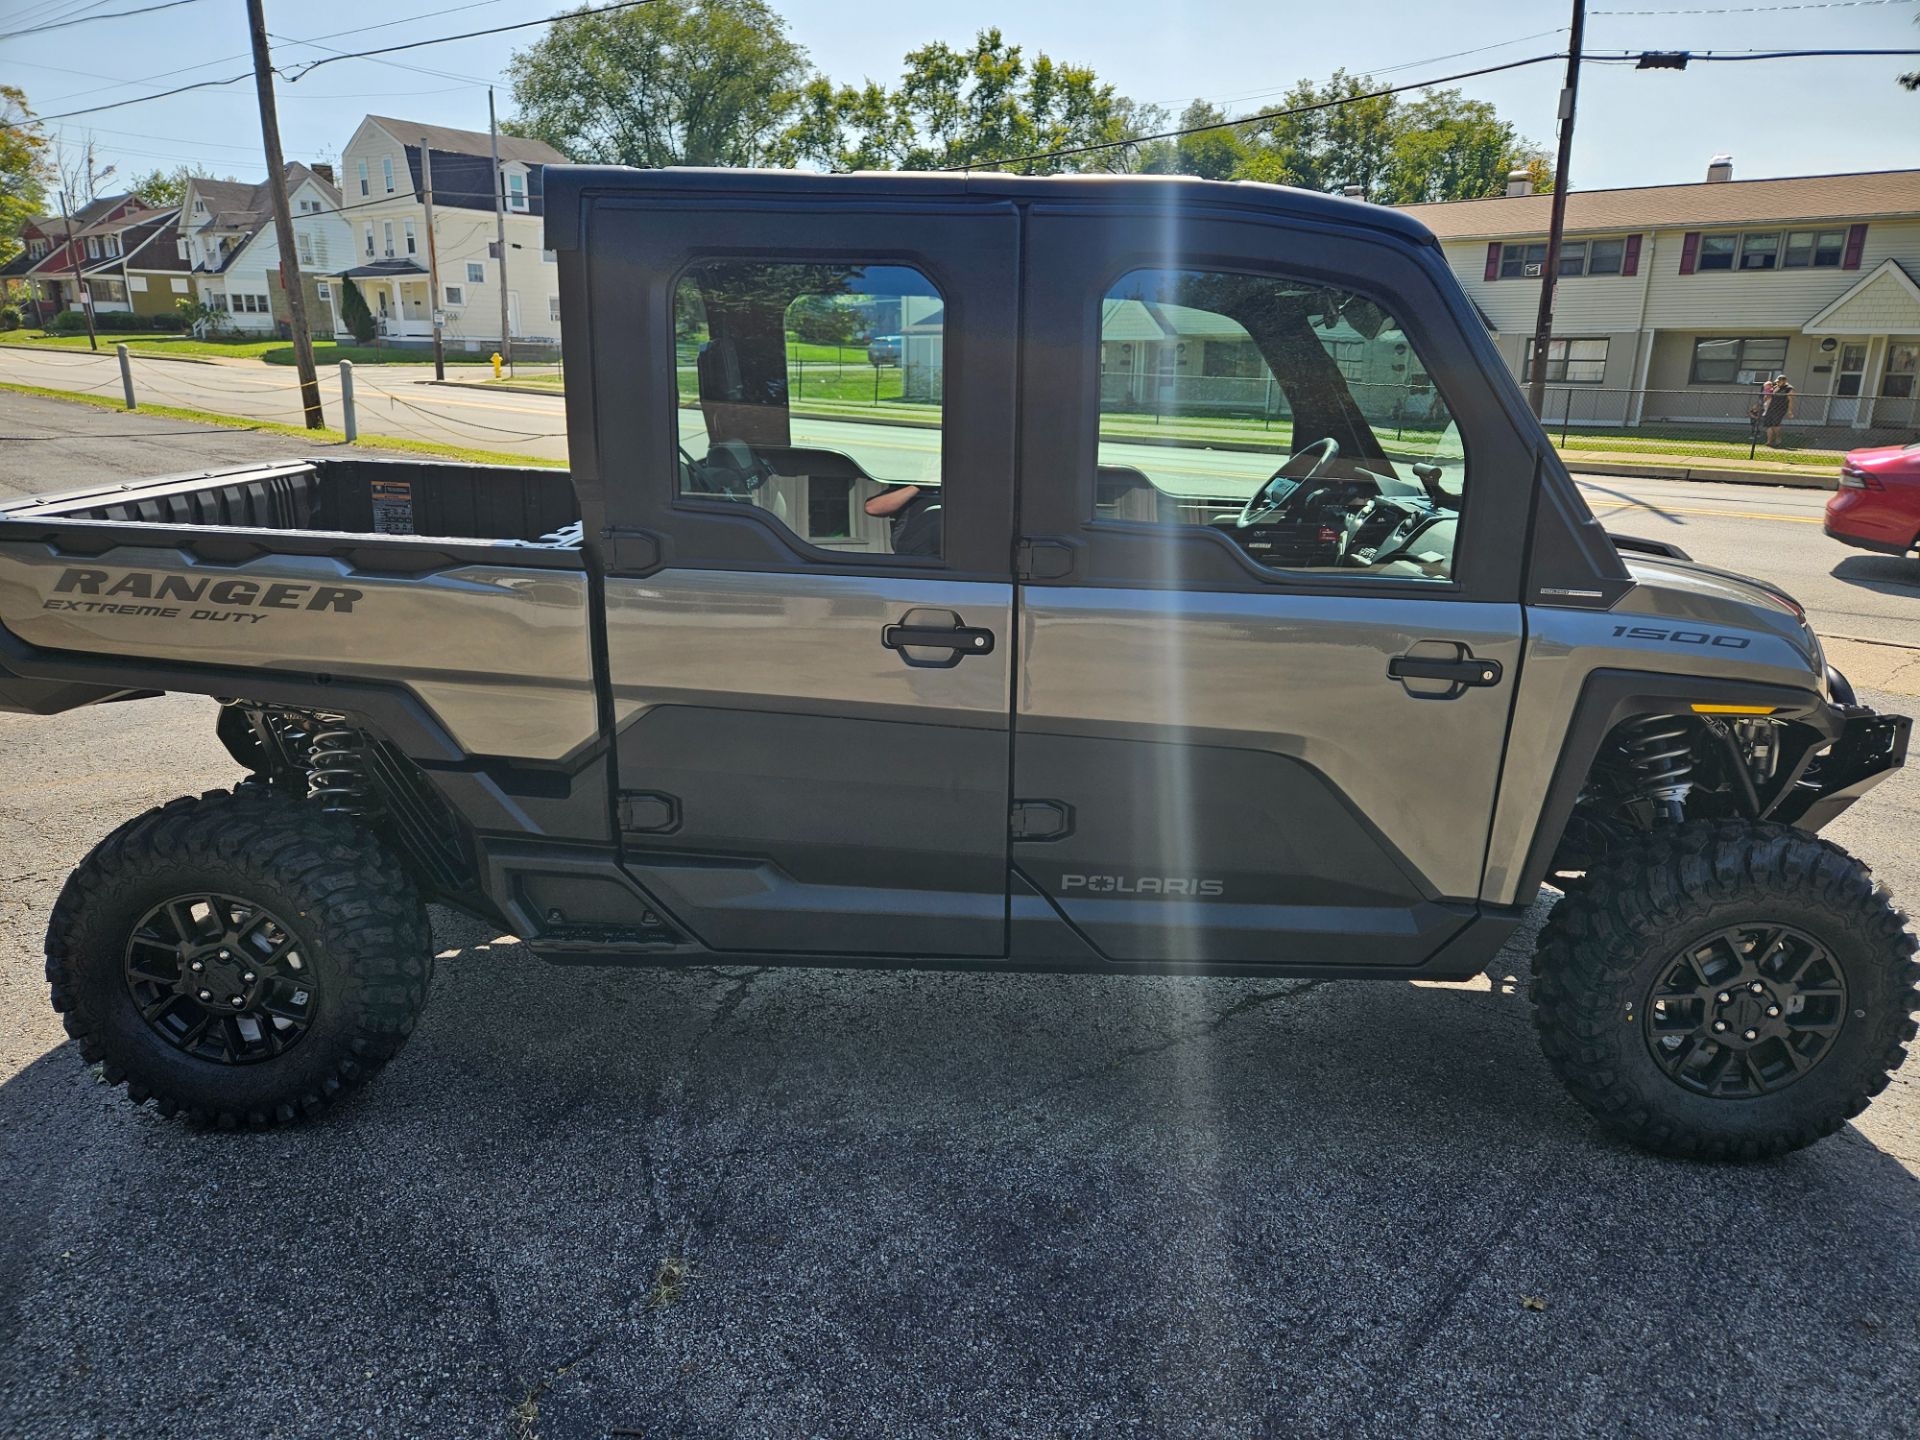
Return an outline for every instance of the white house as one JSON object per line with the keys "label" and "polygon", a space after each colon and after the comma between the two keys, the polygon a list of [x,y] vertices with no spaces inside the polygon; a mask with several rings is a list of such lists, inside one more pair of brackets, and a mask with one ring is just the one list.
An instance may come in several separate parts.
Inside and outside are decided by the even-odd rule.
{"label": "white house", "polygon": [[[566,158],[543,142],[501,135],[498,190],[505,198],[506,254],[496,242],[495,183],[488,134],[379,116],[366,116],[343,151],[341,174],[346,219],[351,223],[352,251],[331,273],[359,288],[383,338],[403,342],[429,342],[436,303],[443,315],[443,334],[448,345],[481,348],[499,344],[503,265],[509,332],[514,339],[553,344],[560,334],[558,272],[552,254],[543,249],[544,193],[540,168]],[[431,295],[422,154],[430,155],[434,206],[434,234],[441,294]],[[334,297],[335,332],[345,334],[338,289]]]}
{"label": "white house", "polygon": [[[178,226],[183,257],[191,264],[198,299],[222,315],[232,330],[263,335],[279,334],[288,314],[280,274],[281,257],[268,182],[255,184],[190,177],[181,205]],[[325,280],[331,269],[351,259],[352,238],[338,189],[330,182],[326,168],[289,163],[285,172],[299,264],[305,278],[318,281],[308,292],[309,304],[330,305],[332,286]],[[309,316],[313,328],[323,334],[324,309]]]}
{"label": "white house", "polygon": [[[1743,426],[1763,377],[1784,372],[1796,390],[1795,422],[1876,432],[1875,438],[1910,439],[1920,431],[1920,170],[1734,181],[1731,157],[1719,156],[1699,183],[1570,193],[1545,375],[1551,385],[1544,415],[1615,424],[1711,420]],[[1485,318],[1515,375],[1528,378],[1551,202],[1516,174],[1505,197],[1403,207],[1436,234],[1452,269]]]}

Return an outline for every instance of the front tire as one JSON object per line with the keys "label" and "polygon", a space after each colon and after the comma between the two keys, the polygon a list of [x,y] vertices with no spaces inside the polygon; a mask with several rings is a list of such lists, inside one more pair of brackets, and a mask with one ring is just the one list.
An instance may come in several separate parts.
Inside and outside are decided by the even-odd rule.
{"label": "front tire", "polygon": [[1559,902],[1542,932],[1535,959],[1535,1018],[1545,1055],[1574,1096],[1615,1133],[1658,1153],[1713,1160],[1753,1160],[1793,1151],[1839,1129],[1885,1087],[1916,1033],[1916,940],[1865,866],[1831,843],[1779,824],[1714,820],[1656,832],[1612,854]]}
{"label": "front tire", "polygon": [[425,1000],[431,971],[430,930],[418,892],[379,841],[351,823],[257,786],[174,801],[125,824],[104,839],[69,877],[51,915],[46,946],[52,1001],[85,1061],[100,1063],[109,1083],[125,1084],[130,1100],[224,1128],[261,1127],[312,1116],[372,1076],[403,1045]]}

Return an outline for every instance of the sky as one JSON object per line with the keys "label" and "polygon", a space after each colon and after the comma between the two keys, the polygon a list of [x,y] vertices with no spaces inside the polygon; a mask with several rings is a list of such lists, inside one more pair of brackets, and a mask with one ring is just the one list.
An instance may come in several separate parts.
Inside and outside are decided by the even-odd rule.
{"label": "sky", "polygon": [[[1554,0],[1039,0],[850,5],[844,0],[773,0],[815,67],[839,81],[897,78],[905,52],[934,39],[965,46],[977,30],[998,24],[1010,42],[1091,68],[1126,95],[1177,111],[1195,97],[1243,114],[1271,105],[1297,80],[1344,68],[1399,84],[1563,49],[1570,6]],[[1576,189],[1699,181],[1715,152],[1733,153],[1736,179],[1920,166],[1920,95],[1898,87],[1894,76],[1920,67],[1917,56],[1697,64],[1683,73],[1590,63],[1583,70],[1571,177]],[[134,97],[191,81],[245,75],[250,67],[244,0],[197,0],[155,12],[0,40],[0,83],[19,84],[42,115]],[[512,110],[502,77],[512,52],[542,32],[530,30],[328,65],[276,91],[288,159],[333,160],[367,112],[479,130],[487,127],[487,83],[496,81],[502,117]],[[1920,0],[1597,0],[1587,15],[1587,50],[1920,47]],[[251,76],[240,83],[77,117],[49,126],[69,145],[91,137],[119,179],[184,162],[250,180],[265,175]],[[389,0],[266,0],[276,66],[287,68],[334,53],[534,19],[574,8],[547,0],[427,0],[410,6]],[[1459,82],[1466,94],[1493,102],[1523,135],[1551,151],[1562,62]],[[154,0],[0,0],[0,32],[158,3]]]}

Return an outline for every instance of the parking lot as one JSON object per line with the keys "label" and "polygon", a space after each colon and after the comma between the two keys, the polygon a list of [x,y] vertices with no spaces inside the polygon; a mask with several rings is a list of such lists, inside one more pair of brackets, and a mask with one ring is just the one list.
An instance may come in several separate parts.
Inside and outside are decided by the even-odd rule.
{"label": "parking lot", "polygon": [[[175,697],[0,723],[0,1435],[9,1437],[1234,1435],[1911,1435],[1920,1351],[1920,1059],[1842,1135],[1773,1164],[1727,1168],[1655,1159],[1605,1139],[1547,1072],[1524,996],[1532,925],[1483,978],[1462,986],[739,969],[648,971],[549,967],[472,920],[436,913],[437,975],[419,1031],[375,1085],[316,1125],[265,1134],[202,1133],[133,1107],[82,1065],[46,1004],[40,936],[63,877],[102,833],[141,808],[238,777],[212,735],[212,703]],[[1814,617],[1872,664],[1867,703],[1911,711],[1920,577],[1843,550],[1819,533],[1817,492],[1706,494],[1607,480],[1609,523],[1820,594]],[[0,494],[301,452],[296,442],[0,394]],[[1903,770],[1830,830],[1911,905],[1920,905],[1920,774]]]}

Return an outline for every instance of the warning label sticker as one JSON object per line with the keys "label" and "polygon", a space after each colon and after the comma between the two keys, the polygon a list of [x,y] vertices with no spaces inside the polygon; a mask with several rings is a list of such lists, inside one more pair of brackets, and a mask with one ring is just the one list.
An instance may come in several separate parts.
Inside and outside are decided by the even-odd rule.
{"label": "warning label sticker", "polygon": [[371,484],[372,518],[374,532],[389,534],[414,534],[415,530],[410,482],[399,479],[374,479]]}

